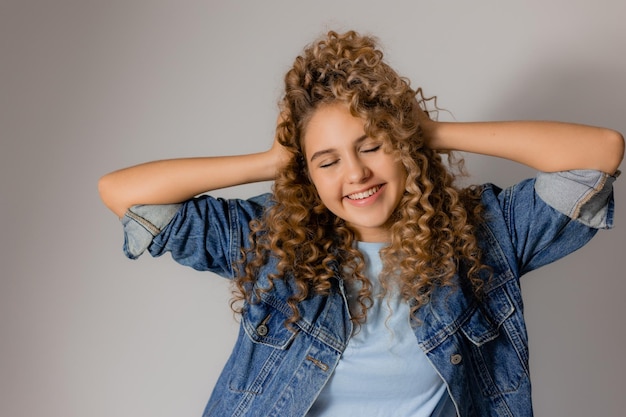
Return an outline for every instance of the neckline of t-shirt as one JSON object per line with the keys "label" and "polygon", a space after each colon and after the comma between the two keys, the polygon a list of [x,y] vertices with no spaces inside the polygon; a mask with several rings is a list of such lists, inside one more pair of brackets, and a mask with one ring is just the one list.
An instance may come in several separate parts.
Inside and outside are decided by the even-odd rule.
{"label": "neckline of t-shirt", "polygon": [[386,242],[371,242],[357,241],[356,244],[357,249],[358,249],[365,252],[377,252],[381,250],[383,248],[389,244]]}

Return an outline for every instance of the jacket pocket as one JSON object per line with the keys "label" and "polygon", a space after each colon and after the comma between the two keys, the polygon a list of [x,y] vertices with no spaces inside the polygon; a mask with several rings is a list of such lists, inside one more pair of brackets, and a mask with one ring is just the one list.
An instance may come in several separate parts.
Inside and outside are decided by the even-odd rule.
{"label": "jacket pocket", "polygon": [[475,309],[461,327],[464,338],[470,343],[464,343],[466,349],[465,356],[469,356],[473,375],[485,396],[491,396],[503,393],[516,391],[524,379],[528,378],[526,337],[523,323],[519,319],[515,306],[511,301],[503,285],[488,293],[479,307]]}
{"label": "jacket pocket", "polygon": [[286,315],[277,309],[261,301],[260,303],[246,306],[241,325],[242,329],[240,333],[239,340],[232,355],[237,364],[232,369],[229,380],[229,388],[234,391],[255,394],[261,394],[264,388],[278,372],[281,365],[284,361],[290,346],[297,333],[295,329],[290,330],[285,325]]}

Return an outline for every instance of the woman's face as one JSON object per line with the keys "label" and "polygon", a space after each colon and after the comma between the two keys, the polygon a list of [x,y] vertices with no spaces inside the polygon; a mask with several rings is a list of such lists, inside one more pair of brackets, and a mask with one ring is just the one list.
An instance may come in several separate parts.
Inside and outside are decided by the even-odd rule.
{"label": "woman's face", "polygon": [[390,241],[389,230],[389,221],[405,190],[406,172],[403,165],[391,154],[384,150],[382,141],[368,137],[365,133],[363,119],[352,116],[347,106],[340,104],[333,104],[317,109],[308,123],[304,139],[304,150],[310,177],[324,205],[337,216],[343,219],[356,233],[359,240],[369,242],[386,242]]}

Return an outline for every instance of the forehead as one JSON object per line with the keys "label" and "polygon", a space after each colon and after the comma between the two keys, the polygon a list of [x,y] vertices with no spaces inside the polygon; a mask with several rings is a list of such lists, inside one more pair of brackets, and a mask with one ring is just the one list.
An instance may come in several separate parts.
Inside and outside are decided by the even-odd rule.
{"label": "forehead", "polygon": [[318,108],[313,114],[308,122],[304,136],[304,152],[309,155],[317,150],[330,147],[337,147],[345,144],[350,143],[359,138],[364,134],[364,121],[360,118],[353,116],[350,111],[347,105],[341,104],[331,104]]}

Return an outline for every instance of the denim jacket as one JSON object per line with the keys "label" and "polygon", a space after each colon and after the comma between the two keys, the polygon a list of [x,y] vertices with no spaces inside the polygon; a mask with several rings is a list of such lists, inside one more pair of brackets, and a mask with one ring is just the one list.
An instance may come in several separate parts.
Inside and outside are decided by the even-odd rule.
{"label": "denim jacket", "polygon": [[[536,177],[503,190],[491,184],[483,185],[484,222],[477,231],[485,262],[492,269],[491,278],[485,276],[484,295],[479,301],[468,286],[464,268],[459,268],[456,287],[442,287],[435,290],[429,303],[415,312],[418,325],[414,329],[416,341],[444,381],[459,416],[532,416],[532,409],[527,336],[519,278],[525,273],[556,260],[578,249],[591,239],[598,228],[611,228],[613,220],[612,176],[597,171],[582,170],[548,174],[540,173]],[[237,342],[219,378],[203,416],[305,416],[337,365],[353,331],[342,278],[337,273],[330,295],[311,297],[298,305],[302,316],[291,331],[283,324],[291,312],[286,301],[292,292],[290,279],[276,282],[272,291],[262,293],[260,302],[245,306]],[[125,231],[125,254],[134,259],[147,249],[155,257],[167,252],[179,263],[230,278],[235,276],[241,247],[248,245],[249,221],[260,217],[269,203],[269,194],[246,200],[225,200],[202,196],[179,205],[133,206],[122,220]],[[274,270],[276,260],[270,260],[263,270],[256,285],[267,287],[267,275]]]}

